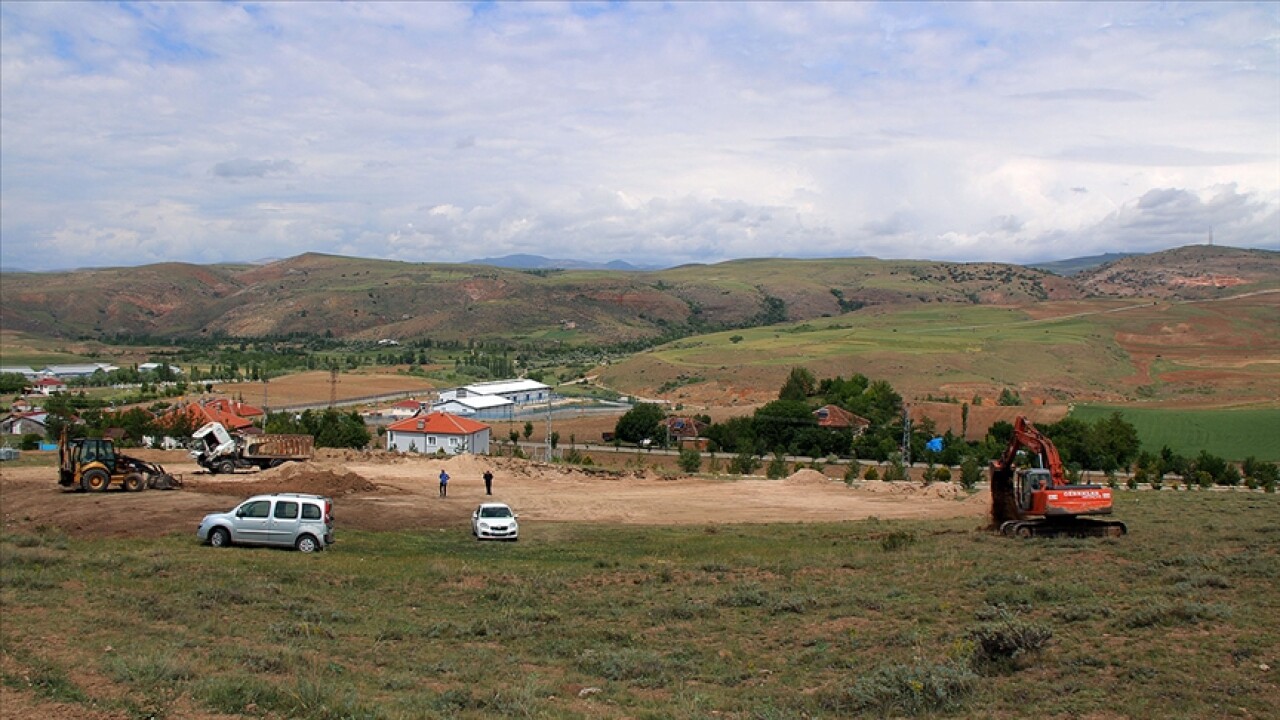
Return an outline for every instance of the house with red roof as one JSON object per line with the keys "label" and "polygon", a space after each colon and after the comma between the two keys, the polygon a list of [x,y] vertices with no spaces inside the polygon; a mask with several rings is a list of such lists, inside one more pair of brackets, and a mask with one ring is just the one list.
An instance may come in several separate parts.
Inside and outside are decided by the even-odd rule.
{"label": "house with red roof", "polygon": [[491,430],[488,425],[466,418],[442,412],[431,412],[404,419],[388,425],[386,429],[386,446],[388,450],[429,454],[443,451],[450,455],[463,453],[488,454]]}
{"label": "house with red roof", "polygon": [[854,437],[860,436],[871,424],[868,419],[864,418],[833,404],[829,404],[815,410],[813,414],[818,421],[819,426],[832,429],[852,429]]}
{"label": "house with red roof", "polygon": [[203,406],[207,409],[243,418],[252,418],[265,416],[265,412],[261,409],[243,402],[227,398],[214,398],[204,402]]}
{"label": "house with red roof", "polygon": [[181,417],[185,416],[189,418],[193,429],[198,428],[210,422],[219,422],[229,431],[240,431],[253,425],[252,421],[242,416],[223,409],[223,404],[210,401],[203,403],[188,403],[176,406],[163,415],[157,422],[161,425],[167,427],[172,427]]}
{"label": "house with red roof", "polygon": [[67,392],[68,386],[64,381],[55,377],[42,377],[34,383],[31,389],[31,394],[38,394],[48,396]]}

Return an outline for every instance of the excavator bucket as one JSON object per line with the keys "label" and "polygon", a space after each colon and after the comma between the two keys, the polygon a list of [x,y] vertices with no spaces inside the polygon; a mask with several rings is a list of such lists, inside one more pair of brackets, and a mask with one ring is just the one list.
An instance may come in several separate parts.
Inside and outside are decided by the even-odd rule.
{"label": "excavator bucket", "polygon": [[991,521],[988,529],[992,531],[999,531],[1006,522],[1020,520],[1024,517],[1018,506],[1016,490],[1014,480],[1015,472],[1012,467],[1001,468],[996,464],[992,464],[990,468],[992,504],[990,514]]}

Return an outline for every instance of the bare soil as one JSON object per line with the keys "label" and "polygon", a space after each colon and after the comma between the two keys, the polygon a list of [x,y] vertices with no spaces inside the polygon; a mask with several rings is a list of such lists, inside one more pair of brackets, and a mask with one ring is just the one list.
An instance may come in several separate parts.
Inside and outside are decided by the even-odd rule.
{"label": "bare soil", "polygon": [[[77,537],[155,537],[173,533],[193,533],[204,514],[231,508],[240,500],[256,493],[285,491],[317,493],[334,497],[336,527],[380,531],[466,527],[474,505],[487,500],[507,502],[520,513],[528,534],[535,535],[538,523],[565,522],[654,525],[843,521],[867,518],[938,518],[971,517],[980,523],[989,509],[989,495],[984,491],[971,496],[950,484],[926,486],[916,483],[861,483],[851,487],[818,471],[804,469],[785,479],[663,475],[648,469],[607,469],[551,464],[506,457],[468,456],[439,459],[376,451],[320,451],[315,461],[229,475],[211,475],[191,463],[182,452],[136,451],[137,456],[162,463],[185,480],[183,489],[171,491],[83,493],[60,489],[53,466],[0,466],[0,525],[8,532],[55,528]],[[451,477],[447,498],[438,498],[438,473],[443,468]],[[495,472],[494,496],[485,496],[482,475],[487,468]]]}

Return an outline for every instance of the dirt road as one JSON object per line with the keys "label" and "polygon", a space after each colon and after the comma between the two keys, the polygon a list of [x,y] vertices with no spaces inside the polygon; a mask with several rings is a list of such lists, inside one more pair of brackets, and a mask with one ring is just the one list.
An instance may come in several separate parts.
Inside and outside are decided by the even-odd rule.
{"label": "dirt road", "polygon": [[[664,477],[650,471],[614,471],[537,463],[518,459],[465,456],[442,460],[386,453],[325,450],[314,462],[288,465],[268,471],[212,476],[187,461],[183,453],[137,452],[186,478],[183,490],[97,493],[67,492],[58,487],[53,466],[17,467],[0,465],[0,523],[10,532],[52,527],[78,537],[158,536],[170,533],[193,533],[204,513],[228,509],[250,494],[274,491],[314,492],[334,497],[337,527],[373,530],[466,527],[472,508],[488,498],[515,506],[529,532],[541,522],[575,522],[656,525],[837,521],[867,518],[918,518],[983,517],[989,503],[985,492],[969,497],[951,483],[925,488],[915,484],[866,483],[856,489],[809,469],[782,480],[690,477]],[[438,498],[436,477],[443,467],[452,477],[448,499]],[[481,475],[487,467],[495,471],[494,496],[486,498]]]}

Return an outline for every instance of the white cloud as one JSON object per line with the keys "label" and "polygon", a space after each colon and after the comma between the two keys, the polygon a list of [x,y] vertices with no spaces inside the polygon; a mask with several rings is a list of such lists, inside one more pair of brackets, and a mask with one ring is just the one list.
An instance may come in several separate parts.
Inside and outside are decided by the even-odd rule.
{"label": "white cloud", "polygon": [[651,263],[784,255],[863,255],[1024,261],[1120,250],[1153,250],[1202,240],[1207,227],[1221,244],[1275,248],[1280,234],[1280,63],[1276,49],[1280,21],[1266,6],[1131,4],[558,4],[232,4],[76,5],[4,3],[0,13],[0,266],[32,269],[177,260],[212,262],[317,251],[417,261],[449,261],[514,252]]}

